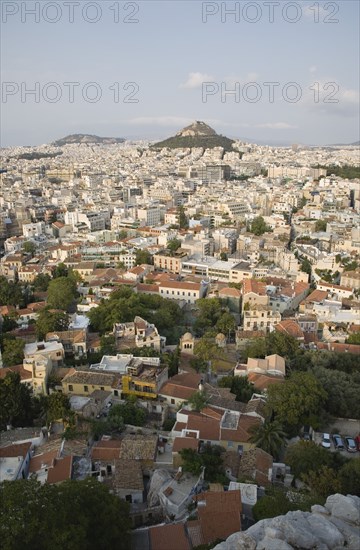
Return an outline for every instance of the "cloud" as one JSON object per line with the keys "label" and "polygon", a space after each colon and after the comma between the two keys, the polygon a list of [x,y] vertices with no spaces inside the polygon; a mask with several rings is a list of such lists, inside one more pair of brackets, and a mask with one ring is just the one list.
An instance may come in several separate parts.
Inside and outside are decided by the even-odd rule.
{"label": "cloud", "polygon": [[357,116],[360,105],[359,96],[360,98],[359,90],[344,87],[334,78],[320,78],[315,85],[315,82],[303,89],[307,91],[298,105],[304,107],[309,111],[319,114],[324,114],[328,116],[353,117]]}
{"label": "cloud", "polygon": [[310,67],[309,70],[310,73],[316,73],[317,71],[317,66],[314,65]]}
{"label": "cloud", "polygon": [[186,82],[180,85],[180,88],[193,89],[197,88],[202,87],[203,83],[206,82],[210,82],[214,81],[214,77],[205,73],[195,72],[191,72],[188,74],[188,78]]}
{"label": "cloud", "polygon": [[253,127],[258,128],[267,129],[280,130],[295,129],[299,127],[283,122],[276,122],[274,123],[265,123],[257,124]]}

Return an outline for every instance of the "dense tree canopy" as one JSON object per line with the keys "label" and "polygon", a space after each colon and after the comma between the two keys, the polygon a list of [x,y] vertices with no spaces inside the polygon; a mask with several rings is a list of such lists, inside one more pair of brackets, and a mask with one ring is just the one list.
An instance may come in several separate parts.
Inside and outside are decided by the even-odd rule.
{"label": "dense tree canopy", "polygon": [[188,400],[187,403],[191,406],[192,410],[199,412],[206,407],[207,401],[207,397],[205,392],[203,391],[196,391],[198,392],[194,392]]}
{"label": "dense tree canopy", "polygon": [[257,216],[259,217],[254,218],[250,226],[250,232],[258,236],[259,236],[263,234],[268,231],[269,231],[269,228],[266,223],[263,217],[261,216]]}
{"label": "dense tree canopy", "polygon": [[299,351],[299,342],[291,336],[278,331],[273,331],[262,338],[258,338],[249,343],[244,352],[245,357],[263,358],[268,355],[277,354],[287,359],[293,359]]}
{"label": "dense tree canopy", "polygon": [[48,332],[61,331],[67,330],[69,323],[69,319],[68,315],[64,312],[60,311],[52,311],[46,308],[41,310],[38,317],[36,321],[36,331],[38,340],[43,340]]}
{"label": "dense tree canopy", "polygon": [[0,430],[5,430],[7,425],[11,425],[15,427],[29,426],[32,422],[33,405],[32,396],[32,392],[28,385],[21,382],[20,375],[17,373],[9,371],[5,377],[0,379]]}
{"label": "dense tree canopy", "polygon": [[47,302],[50,307],[67,311],[71,305],[74,301],[77,294],[77,288],[76,281],[71,277],[58,277],[49,282],[48,291]]}
{"label": "dense tree canopy", "polygon": [[144,249],[138,249],[137,251],[136,249],[135,260],[135,265],[139,265],[144,264],[152,265],[153,263],[153,259],[151,254],[148,250]]}
{"label": "dense tree canopy", "polygon": [[183,463],[183,469],[195,475],[199,475],[201,472],[203,467],[205,467],[205,479],[210,482],[224,482],[224,475],[222,472],[223,456],[222,456],[225,451],[223,447],[215,445],[205,445],[200,453],[192,449],[184,449],[180,451]]}
{"label": "dense tree canopy", "polygon": [[277,422],[265,421],[265,422],[251,427],[250,430],[251,436],[250,441],[263,450],[273,456],[276,460],[279,458],[281,450],[282,450],[286,443],[286,435],[281,425]]}
{"label": "dense tree canopy", "polygon": [[177,343],[181,330],[180,326],[182,322],[183,315],[179,306],[173,301],[165,299],[157,295],[152,295],[140,293],[135,294],[129,287],[124,286],[115,291],[108,300],[104,300],[99,307],[92,309],[89,314],[92,329],[102,334],[112,330],[114,323],[123,322],[132,322],[137,314],[149,322],[155,324],[161,335],[167,337],[169,343]]}
{"label": "dense tree canopy", "polygon": [[196,305],[198,309],[197,316],[196,320],[194,324],[194,329],[200,337],[206,331],[214,327],[222,316],[222,305],[220,299],[216,298],[202,298],[196,301]]}
{"label": "dense tree canopy", "polygon": [[106,550],[110,548],[130,550],[130,525],[128,504],[111,494],[105,485],[94,479],[90,478],[83,481],[67,481],[59,485],[42,485],[36,480],[21,480],[10,482],[3,482],[0,486],[1,495],[0,504],[0,537],[2,550],[16,550],[23,548],[42,550],[52,550],[56,548],[70,550]]}
{"label": "dense tree canopy", "polygon": [[[221,378],[218,382],[219,387],[225,387],[230,388],[230,391],[236,395],[236,400],[241,402],[246,403],[250,400],[254,392],[254,386],[248,380],[247,376],[226,376]],[[259,391],[255,392],[259,394]]]}
{"label": "dense tree canopy", "polygon": [[4,276],[0,276],[0,306],[6,305],[8,306],[12,305],[14,306],[19,305],[23,305],[23,301],[24,299],[21,284],[10,281],[10,283]]}
{"label": "dense tree canopy", "polygon": [[145,423],[147,415],[145,409],[135,403],[128,401],[127,403],[112,406],[109,413],[109,419],[110,421],[116,417],[122,417],[125,424],[128,424],[136,426],[143,426]]}
{"label": "dense tree canopy", "polygon": [[319,414],[327,397],[326,393],[318,381],[312,373],[302,372],[295,372],[282,383],[270,385],[268,389],[268,406],[274,413],[276,418],[285,428],[292,429],[298,428],[302,425],[306,424],[315,425]]}
{"label": "dense tree canopy", "polygon": [[2,357],[4,366],[9,367],[21,364],[23,362],[24,354],[24,349],[25,343],[23,340],[11,337],[7,335],[7,336],[3,338],[2,347]]}
{"label": "dense tree canopy", "polygon": [[291,493],[291,500],[289,497],[289,492],[281,489],[271,488],[266,491],[266,495],[257,501],[252,511],[255,521],[259,521],[263,519],[277,517],[275,516],[284,515],[290,511],[300,510],[305,511],[310,511],[312,504],[323,504],[324,500],[319,497],[308,495],[292,490]]}
{"label": "dense tree canopy", "polygon": [[60,392],[52,392],[49,396],[45,396],[45,403],[46,419],[48,424],[58,420],[69,421],[71,417],[71,409],[70,402],[68,396]]}
{"label": "dense tree canopy", "polygon": [[51,278],[48,274],[44,274],[40,273],[36,277],[33,284],[35,290],[42,291],[47,291]]}

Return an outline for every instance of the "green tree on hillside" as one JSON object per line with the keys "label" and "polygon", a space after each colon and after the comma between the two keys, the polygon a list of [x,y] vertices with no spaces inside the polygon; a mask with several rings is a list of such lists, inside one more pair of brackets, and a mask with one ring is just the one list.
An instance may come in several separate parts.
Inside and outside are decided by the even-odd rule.
{"label": "green tree on hillside", "polygon": [[76,283],[72,278],[68,277],[58,277],[49,282],[48,291],[47,302],[50,307],[67,311],[76,298],[77,292]]}
{"label": "green tree on hillside", "polygon": [[301,425],[308,424],[314,425],[323,406],[326,400],[327,394],[313,374],[306,372],[295,372],[287,379],[282,383],[274,384],[268,387],[268,406],[274,413],[276,418],[285,428],[294,429],[298,429]]}
{"label": "green tree on hillside", "polygon": [[250,228],[250,232],[258,236],[262,235],[263,234],[268,231],[269,231],[269,228],[265,222],[264,218],[261,216],[257,216],[251,223]]}
{"label": "green tree on hillside", "polygon": [[32,425],[32,411],[33,407],[32,402],[32,392],[29,386],[21,382],[20,376],[18,373],[9,371],[4,378],[0,378],[0,430],[5,430],[7,425],[10,425],[15,427]]}
{"label": "green tree on hillside", "polygon": [[130,550],[130,532],[129,505],[116,496],[111,494],[105,484],[99,482],[92,477],[82,481],[66,481],[60,484],[42,484],[34,479],[3,482],[0,486],[1,495],[0,504],[0,537],[3,550],[16,550],[23,548],[42,550],[62,549],[71,550],[107,550],[115,547],[119,550]]}
{"label": "green tree on hillside", "polygon": [[24,340],[23,340],[6,335],[3,340],[3,346],[2,357],[4,366],[9,367],[21,364],[23,360],[24,356],[24,348],[25,344]]}

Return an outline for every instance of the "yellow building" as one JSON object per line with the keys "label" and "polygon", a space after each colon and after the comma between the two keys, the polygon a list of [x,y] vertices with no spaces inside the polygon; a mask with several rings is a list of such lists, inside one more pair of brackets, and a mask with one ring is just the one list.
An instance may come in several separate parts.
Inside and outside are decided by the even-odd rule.
{"label": "yellow building", "polygon": [[94,390],[110,391],[114,396],[121,396],[121,376],[116,374],[107,374],[89,371],[79,371],[72,369],[63,379],[62,382],[63,393],[70,395],[78,395],[89,396]]}

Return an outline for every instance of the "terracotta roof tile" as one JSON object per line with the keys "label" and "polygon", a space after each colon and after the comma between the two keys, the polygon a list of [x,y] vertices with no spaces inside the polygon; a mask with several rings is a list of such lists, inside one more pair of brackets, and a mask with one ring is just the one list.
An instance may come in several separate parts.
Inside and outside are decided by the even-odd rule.
{"label": "terracotta roof tile", "polygon": [[186,534],[184,524],[176,524],[162,525],[150,528],[149,532],[151,544],[151,550],[190,550],[191,546]]}

